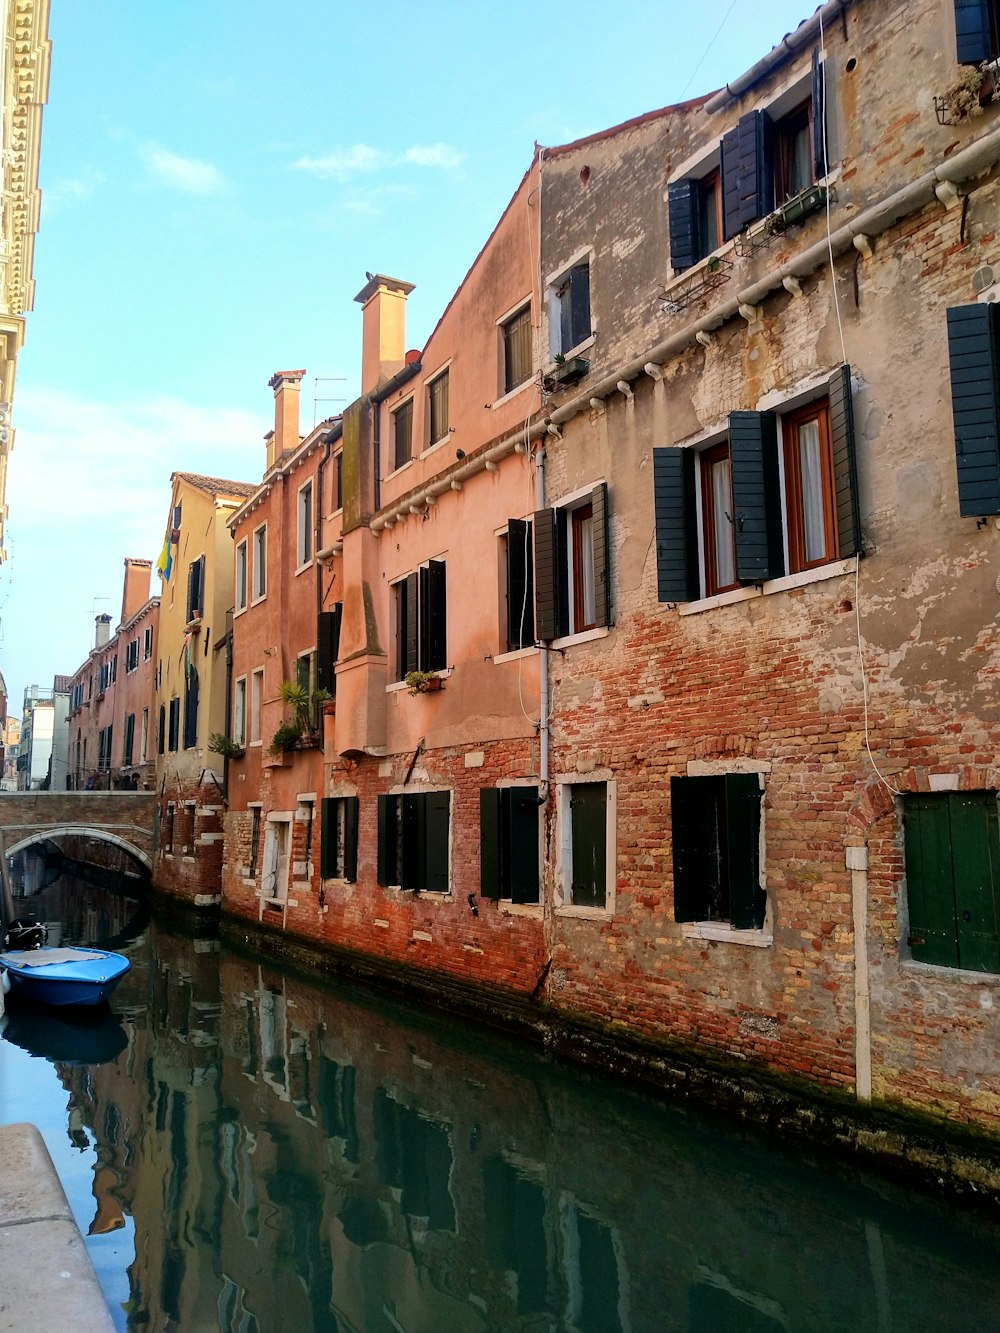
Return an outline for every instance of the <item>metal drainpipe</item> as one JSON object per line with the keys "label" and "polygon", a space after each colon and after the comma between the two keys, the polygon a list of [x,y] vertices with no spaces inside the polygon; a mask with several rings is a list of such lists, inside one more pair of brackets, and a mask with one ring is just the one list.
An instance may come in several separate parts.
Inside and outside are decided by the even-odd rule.
{"label": "metal drainpipe", "polygon": [[[542,797],[548,800],[550,731],[549,724],[549,651],[546,644],[540,643],[539,648],[539,699],[540,715],[539,726],[540,748],[540,779],[542,790]],[[536,458],[536,504],[539,511],[545,506],[545,478],[544,474],[546,454],[544,446],[539,446]]]}

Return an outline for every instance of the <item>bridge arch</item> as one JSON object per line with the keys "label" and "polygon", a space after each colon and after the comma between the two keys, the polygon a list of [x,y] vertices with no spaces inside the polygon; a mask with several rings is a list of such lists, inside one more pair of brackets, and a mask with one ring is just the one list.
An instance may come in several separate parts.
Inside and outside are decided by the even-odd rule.
{"label": "bridge arch", "polygon": [[151,873],[152,869],[152,856],[129,840],[108,830],[86,825],[85,824],[41,826],[31,833],[5,848],[8,858],[34,844],[47,840],[53,840],[60,836],[84,836],[103,841],[119,847],[139,862]]}

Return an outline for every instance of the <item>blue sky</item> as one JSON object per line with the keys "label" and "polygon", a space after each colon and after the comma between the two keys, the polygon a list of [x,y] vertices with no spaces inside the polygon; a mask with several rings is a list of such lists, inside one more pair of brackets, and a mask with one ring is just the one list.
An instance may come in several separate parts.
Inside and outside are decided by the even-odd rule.
{"label": "blue sky", "polygon": [[8,488],[8,563],[0,569],[0,663],[16,713],[25,687],[77,669],[91,645],[94,613],[119,614],[124,557],[156,558],[161,548],[172,470],[196,471],[252,482],[260,478],[273,407],[267,380],[276,369],[304,367],[302,429],[332,412],[356,396],[360,362],[360,308],[352,301],[371,269],[415,282],[408,306],[408,346],[421,346],[531,161],[534,142],[560,144],[716,87],[744,71],[812,10],[803,0],[703,0],[699,5],[575,0],[570,4],[348,3],[319,0],[52,0],[52,74],[41,145],[42,211],[35,258],[36,298],[19,364]]}

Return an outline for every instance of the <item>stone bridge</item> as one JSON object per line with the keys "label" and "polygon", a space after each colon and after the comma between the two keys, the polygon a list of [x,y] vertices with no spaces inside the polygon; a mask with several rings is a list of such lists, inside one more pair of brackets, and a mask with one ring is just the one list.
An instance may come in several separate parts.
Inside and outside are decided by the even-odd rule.
{"label": "stone bridge", "polygon": [[0,831],[7,857],[42,839],[56,840],[67,835],[91,837],[120,847],[151,871],[153,859],[156,793],[133,791],[42,792],[0,792]]}

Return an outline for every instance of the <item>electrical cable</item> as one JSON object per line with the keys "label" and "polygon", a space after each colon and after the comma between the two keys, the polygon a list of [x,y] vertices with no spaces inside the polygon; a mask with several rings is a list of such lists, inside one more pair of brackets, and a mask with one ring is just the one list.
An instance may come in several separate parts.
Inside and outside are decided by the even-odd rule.
{"label": "electrical cable", "polygon": [[688,81],[680,95],[679,101],[683,101],[685,96],[719,36],[723,30],[736,5],[736,0],[732,1],[719,26],[700,59],[695,66]]}

